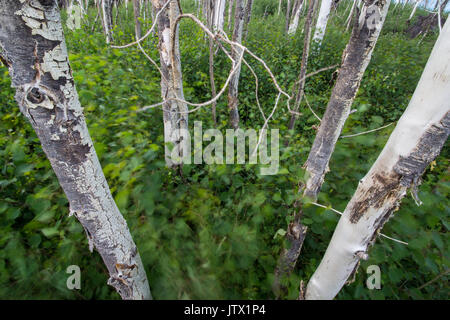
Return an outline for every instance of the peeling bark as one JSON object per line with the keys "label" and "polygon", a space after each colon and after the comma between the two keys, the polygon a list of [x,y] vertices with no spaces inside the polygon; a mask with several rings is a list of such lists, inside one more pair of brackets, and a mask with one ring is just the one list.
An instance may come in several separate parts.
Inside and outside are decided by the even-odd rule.
{"label": "peeling bark", "polygon": [[[301,251],[302,246],[307,232],[307,227],[302,224],[301,221],[303,214],[300,201],[295,201],[294,206],[293,221],[289,224],[285,238],[288,243],[288,248],[283,249],[278,260],[275,272],[275,278],[272,289],[276,296],[280,296],[281,291],[286,289],[281,284],[282,280],[290,275],[294,269]],[[317,0],[310,0],[307,16],[305,22],[305,36],[303,48],[302,62],[301,67],[294,109],[297,112],[302,99],[305,81],[306,70],[309,52],[311,33],[311,24],[317,4]],[[294,127],[297,115],[292,114],[288,127],[291,131]],[[300,194],[303,190],[303,186],[300,186],[298,191]]]}
{"label": "peeling bark", "polygon": [[89,240],[91,250],[97,249],[107,267],[110,276],[108,283],[116,289],[123,299],[150,299],[151,295],[143,265],[126,223],[114,202],[91,140],[77,94],[70,67],[59,13],[56,2],[52,0],[0,0],[0,42],[2,59],[7,62],[12,80],[12,85],[16,90],[16,99],[21,111],[31,123],[66,195],[70,205],[70,215],[74,215],[84,227]]}
{"label": "peeling bark", "polygon": [[[313,199],[316,199],[327,172],[329,171],[328,166],[338,138],[341,133],[344,124],[350,113],[350,109],[359,88],[362,78],[371,58],[371,56],[382,28],[389,6],[391,0],[368,0],[364,2],[362,10],[355,18],[355,23],[351,37],[347,46],[343,54],[343,61],[325,113],[323,117],[317,134],[305,165],[307,181],[304,195]],[[377,24],[373,24],[373,15],[377,10],[381,18]]]}
{"label": "peeling bark", "polygon": [[[178,1],[171,1],[170,5],[164,9],[158,17],[157,23],[159,42],[158,47],[160,56],[162,76],[161,83],[161,93],[164,100],[168,98],[178,98],[184,100],[183,86],[181,65],[178,32],[179,26],[175,27],[175,20],[180,14],[180,10]],[[188,141],[184,139],[183,131],[188,130],[188,108],[186,104],[178,101],[170,101],[163,104],[164,137],[165,141],[165,158],[167,167],[174,167],[183,163],[183,157],[188,156]],[[164,6],[167,0],[153,0],[153,5],[158,13]],[[172,49],[172,37],[174,40],[174,46]]]}
{"label": "peeling bark", "polygon": [[294,219],[289,225],[286,233],[285,238],[289,245],[289,247],[282,250],[282,252],[278,260],[274,275],[274,282],[272,286],[272,290],[277,298],[280,297],[281,293],[287,289],[281,284],[283,279],[291,274],[294,269],[301,251],[307,232],[307,227],[301,223],[302,210],[298,201],[293,207],[295,207]]}
{"label": "peeling bark", "polygon": [[410,188],[415,195],[421,178],[428,165],[437,157],[448,138],[450,130],[450,59],[450,22],[446,24],[435,45],[412,98],[408,106],[375,163],[359,184],[357,189],[340,219],[323,259],[309,282],[306,293],[306,299],[333,299],[352,274],[356,271],[360,259],[367,256],[368,249],[372,245],[383,226],[399,207],[401,200]]}
{"label": "peeling bark", "polygon": [[[343,124],[339,127],[339,116],[345,121],[348,115],[353,100],[365,69],[370,60],[370,56],[383,23],[374,31],[368,30],[366,24],[367,15],[360,15],[363,19],[361,31],[356,23],[351,39],[345,51],[340,76],[340,84],[338,79],[324,117],[306,163],[305,164],[307,181],[306,185],[301,184],[298,189],[302,196],[315,200],[322,184],[324,176],[328,167],[328,162],[337,139],[340,134]],[[293,270],[300,253],[307,229],[300,221],[303,214],[300,201],[295,201],[294,206],[294,222],[290,224],[286,236],[290,247],[285,249],[280,256],[275,272],[275,278],[273,290],[277,296],[280,291],[280,281],[284,276],[288,276]],[[304,83],[300,82],[294,110],[297,111],[303,91]],[[310,36],[310,29],[307,25],[308,17],[305,25],[305,37]],[[342,99],[342,94],[354,92],[352,98]],[[289,125],[290,129],[294,128],[295,116],[294,114]],[[299,78],[302,79],[306,73],[306,69],[302,71]],[[308,16],[313,9],[311,3],[308,12]],[[387,7],[383,7],[384,11],[383,18],[386,14]],[[348,108],[347,114],[343,112],[343,108]],[[323,172],[317,169],[324,165]],[[344,101],[349,104],[341,105]],[[304,48],[310,45],[305,43]],[[302,58],[302,70],[304,65]],[[337,111],[332,110],[337,107]]]}

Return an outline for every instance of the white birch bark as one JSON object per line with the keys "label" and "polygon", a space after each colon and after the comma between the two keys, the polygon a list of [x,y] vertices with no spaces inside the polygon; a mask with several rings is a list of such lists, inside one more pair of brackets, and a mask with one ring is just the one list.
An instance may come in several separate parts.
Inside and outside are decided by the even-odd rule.
{"label": "white birch bark", "polygon": [[327,25],[328,20],[330,13],[331,7],[333,0],[322,0],[318,18],[315,31],[313,38],[313,41],[317,41],[320,44],[324,36]]}
{"label": "white birch bark", "polygon": [[103,27],[106,39],[106,43],[109,44],[113,39],[112,34],[113,36],[112,29],[113,22],[112,19],[112,4],[111,0],[101,0],[101,4],[102,16]]}
{"label": "white birch bark", "polygon": [[357,268],[360,258],[367,257],[368,248],[373,243],[384,224],[398,208],[400,202],[410,188],[415,191],[422,175],[431,161],[436,158],[447,139],[450,131],[450,67],[450,23],[447,22],[433,49],[410,103],[398,123],[381,153],[367,174],[362,180],[339,221],[324,257],[307,285],[306,299],[333,299]]}
{"label": "white birch bark", "polygon": [[[312,23],[315,11],[316,11],[318,0],[309,0],[309,4],[307,16],[305,22],[304,29],[305,33],[301,65],[298,83],[293,110],[293,111],[297,113],[298,111],[303,97],[305,82],[309,53],[311,36],[312,32]],[[289,131],[290,130],[294,129],[296,118],[297,120],[297,114],[294,113],[291,116],[288,126]]]}
{"label": "white birch bark", "polygon": [[[162,76],[161,83],[161,93],[163,99],[172,98],[176,97],[184,100],[183,86],[181,65],[178,34],[179,24],[175,29],[174,24],[176,19],[180,13],[180,9],[178,5],[178,1],[171,1],[170,5],[164,9],[162,13],[158,16],[158,20],[157,24],[159,41],[158,47],[160,56]],[[189,141],[185,140],[183,134],[188,130],[188,108],[186,104],[178,101],[170,101],[163,104],[164,137],[165,141],[165,158],[167,167],[174,167],[183,163],[183,157],[188,156],[189,148]],[[153,0],[153,4],[157,13],[166,5],[166,0]],[[172,49],[172,36],[174,39],[174,46]]]}
{"label": "white birch bark", "polygon": [[251,18],[252,11],[253,5],[253,0],[247,0],[247,3],[244,14],[244,25],[243,36],[244,42],[247,38],[248,32],[248,28]]}
{"label": "white birch bark", "polygon": [[217,0],[217,2],[215,6],[214,18],[213,23],[213,30],[217,31],[219,30],[223,30],[224,20],[224,16],[226,0]]}
{"label": "white birch bark", "polygon": [[421,0],[416,0],[416,2],[410,15],[407,21],[410,21],[413,17],[417,9],[417,8],[421,2]]}
{"label": "white birch bark", "polygon": [[[139,19],[140,17],[140,4],[139,0],[133,0],[133,11],[134,15],[135,31],[135,35],[136,39],[140,39],[141,37],[141,24]],[[145,20],[145,17],[144,18]]]}
{"label": "white birch bark", "polygon": [[232,18],[233,8],[235,5],[236,0],[228,0],[228,30],[231,31],[232,27]]}
{"label": "white birch bark", "polygon": [[287,7],[285,19],[285,32],[288,32],[289,30],[289,26],[291,14],[291,0],[287,0]]}
{"label": "white birch bark", "polygon": [[395,10],[400,2],[401,1],[395,1],[395,4],[393,9]]}
{"label": "white birch bark", "polygon": [[[279,297],[281,286],[281,281],[285,276],[289,276],[294,268],[301,251],[304,239],[306,235],[307,227],[301,223],[302,211],[299,205],[299,201],[294,202],[294,219],[288,226],[285,237],[289,244],[288,248],[283,249],[277,263],[274,282],[272,288],[276,296]],[[317,7],[318,0],[309,0],[309,6],[307,16],[305,22],[305,35],[303,47],[302,59],[298,85],[296,88],[296,92],[294,109],[297,112],[302,99],[305,82],[305,78],[309,53],[311,34],[312,33],[311,28],[313,17]],[[296,120],[296,115],[292,114],[288,126],[289,130],[293,130]]]}
{"label": "white birch bark", "polygon": [[0,0],[0,56],[10,71],[13,86],[16,90],[16,99],[22,112],[30,122],[35,131],[70,204],[70,216],[75,216],[83,226],[88,237],[90,250],[96,249],[100,254],[108,270],[110,276],[108,283],[116,289],[123,299],[150,299],[151,295],[143,265],[124,218],[119,211],[113,199],[90,137],[72,76],[57,3],[53,0]]}
{"label": "white birch bark", "polygon": [[355,8],[357,4],[357,1],[355,0],[353,2],[353,4],[350,11],[348,16],[346,20],[346,27],[345,31],[347,31],[349,28],[351,24],[352,19]]}
{"label": "white birch bark", "polygon": [[439,5],[438,12],[438,21],[439,33],[443,32],[442,31],[441,16],[441,12],[442,8],[441,4],[441,0],[438,0]]}
{"label": "white birch bark", "polygon": [[[337,140],[340,135],[345,122],[349,115],[351,106],[358,90],[365,71],[369,63],[388,11],[390,0],[366,0],[358,19],[355,23],[349,42],[343,54],[343,61],[325,113],[323,117],[305,166],[307,180],[304,192],[305,196],[316,199],[324,179],[325,175],[329,170],[328,165]],[[378,16],[378,20],[373,18]]]}
{"label": "white birch bark", "polygon": [[[242,49],[233,45],[232,50],[232,57],[235,63],[239,63],[239,65],[236,71],[231,78],[229,85],[228,98],[228,104],[230,116],[230,124],[234,129],[238,129],[239,125],[238,98],[238,90],[241,66],[238,60],[242,53]],[[235,15],[234,28],[232,40],[235,42],[240,43],[242,42],[243,29],[244,21],[244,8],[246,4],[246,0],[235,0],[236,5],[235,10]],[[232,69],[236,66],[234,63]]]}
{"label": "white birch bark", "polygon": [[300,0],[300,2],[295,11],[291,22],[289,26],[288,33],[290,35],[295,34],[297,30],[301,13],[302,8],[303,6],[304,0]]}

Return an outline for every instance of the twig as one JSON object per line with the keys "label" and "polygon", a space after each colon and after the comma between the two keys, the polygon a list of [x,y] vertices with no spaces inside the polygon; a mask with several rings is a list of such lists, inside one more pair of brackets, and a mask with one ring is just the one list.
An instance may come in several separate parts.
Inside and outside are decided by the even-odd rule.
{"label": "twig", "polygon": [[296,81],[295,84],[298,85],[301,81],[306,80],[306,79],[322,72],[325,71],[335,68],[339,66],[339,64],[336,64],[334,65],[322,68],[308,74],[304,77]]}
{"label": "twig", "polygon": [[420,290],[432,283],[436,281],[443,276],[444,276],[450,272],[450,269],[448,269],[438,275],[434,278],[421,286],[416,289],[419,290]]}
{"label": "twig", "polygon": [[144,36],[139,39],[138,39],[135,41],[125,45],[117,46],[111,45],[112,48],[122,49],[125,48],[130,47],[139,43],[146,39],[153,31],[157,23],[159,15],[162,13],[165,8],[169,5],[172,0],[167,0],[167,1],[161,8],[157,13],[155,16],[154,21],[151,27]]}
{"label": "twig", "polygon": [[[343,213],[331,207],[329,207],[319,204],[315,202],[310,202],[310,203],[322,208],[328,209],[340,215],[343,215]],[[388,236],[382,233],[378,233],[381,234],[379,235],[393,241],[406,245],[408,245],[408,243],[394,238]]]}
{"label": "twig", "polygon": [[264,121],[267,119],[262,108],[260,104],[258,93],[259,87],[259,81],[257,76],[253,69],[247,62],[244,58],[243,60],[244,64],[247,66],[253,75],[255,79],[255,95],[257,104],[261,114],[262,114]]}
{"label": "twig", "polygon": [[323,121],[321,119],[314,111],[311,107],[308,101],[306,94],[304,94],[305,101],[308,107],[313,114],[319,121],[319,122]]}
{"label": "twig", "polygon": [[357,136],[373,132],[380,130],[381,130],[390,126],[394,124],[394,122],[389,124],[378,128],[363,132],[355,134],[341,136],[340,138],[348,138]]}

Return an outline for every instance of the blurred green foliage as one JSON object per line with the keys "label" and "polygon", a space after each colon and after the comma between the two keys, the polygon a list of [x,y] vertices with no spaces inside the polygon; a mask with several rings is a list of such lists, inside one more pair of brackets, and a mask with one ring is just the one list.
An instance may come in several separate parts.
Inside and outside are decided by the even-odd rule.
{"label": "blurred green foliage", "polygon": [[[99,25],[91,32],[96,12],[91,10],[81,30],[65,31],[76,85],[94,143],[112,192],[128,223],[146,268],[155,299],[272,299],[271,287],[276,260],[284,245],[283,235],[290,218],[292,205],[296,198],[296,186],[303,174],[302,168],[315,134],[316,119],[305,105],[294,132],[287,131],[288,113],[284,105],[275,114],[270,128],[280,128],[282,140],[289,140],[289,146],[280,146],[281,173],[274,176],[260,176],[256,165],[185,165],[181,174],[164,168],[162,111],[157,108],[138,114],[138,108],[160,101],[160,78],[156,69],[137,48],[111,49],[106,45]],[[107,272],[98,254],[90,254],[83,229],[74,217],[68,217],[68,203],[31,127],[19,112],[6,68],[0,67],[0,298],[29,299],[118,299],[119,295],[106,285]],[[417,207],[411,197],[404,198],[400,209],[383,229],[385,234],[410,243],[406,246],[380,237],[370,252],[370,259],[362,263],[354,283],[343,288],[338,299],[448,299],[448,271],[449,262],[448,207],[449,184],[448,145],[437,160],[425,174],[419,195],[424,205]],[[356,110],[346,123],[344,134],[361,132],[397,121],[408,104],[436,38],[433,32],[422,40],[406,38],[401,26],[409,13],[398,8],[396,13],[390,13],[352,108]],[[277,6],[274,1],[256,1],[246,44],[253,52],[265,60],[284,89],[290,92],[299,72],[303,40],[300,26],[296,35],[288,36],[283,32],[284,16],[276,16]],[[378,132],[338,141],[318,202],[343,211],[357,185],[377,157],[392,130],[393,126]],[[287,286],[289,290],[284,298],[297,298],[299,281],[309,279],[320,261],[339,217],[330,210],[309,205],[305,211],[304,223],[310,227],[298,265]],[[185,95],[188,100],[198,102],[211,98],[208,73],[208,44],[201,30],[190,21],[182,21],[180,36]],[[309,72],[338,63],[349,37],[344,31],[346,15],[341,7],[330,20],[322,47],[312,44]],[[263,122],[256,105],[254,77],[248,68],[243,66],[240,84],[240,113],[243,127],[260,128]],[[312,108],[320,115],[324,113],[334,81],[332,69],[308,78],[305,91]],[[259,78],[259,98],[266,115],[272,108],[277,94],[263,66],[249,57],[249,61]],[[121,44],[133,41],[132,10],[119,12],[114,43]],[[80,265],[82,273],[82,290],[69,291],[66,287],[66,268],[73,264]],[[216,84],[219,89],[224,83],[231,66],[224,53],[218,52],[215,58]],[[368,290],[365,285],[367,265],[380,265],[382,278],[382,290]],[[213,127],[209,108],[205,107],[190,115],[190,123],[201,119],[204,128]],[[226,97],[218,101],[218,127],[225,130],[228,118]],[[151,36],[142,45],[158,64],[157,39]],[[184,1],[184,12],[194,11],[192,3]],[[142,19],[144,31],[150,27],[151,21]],[[421,287],[439,275],[438,280]]]}

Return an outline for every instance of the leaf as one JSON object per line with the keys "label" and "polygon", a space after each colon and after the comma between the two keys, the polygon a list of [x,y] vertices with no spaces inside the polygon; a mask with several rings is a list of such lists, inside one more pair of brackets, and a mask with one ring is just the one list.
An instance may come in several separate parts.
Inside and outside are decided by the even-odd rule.
{"label": "leaf", "polygon": [[287,233],[286,230],[279,228],[281,229],[278,229],[273,238],[273,239],[277,239],[279,237],[284,237],[286,234]]}
{"label": "leaf", "polygon": [[116,203],[120,210],[125,210],[128,204],[129,195],[130,191],[127,189],[123,189],[116,195],[115,199]]}
{"label": "leaf", "polygon": [[41,231],[45,237],[50,238],[55,236],[59,234],[59,233],[58,229],[54,227],[49,227],[51,228],[45,228],[41,229]]}

